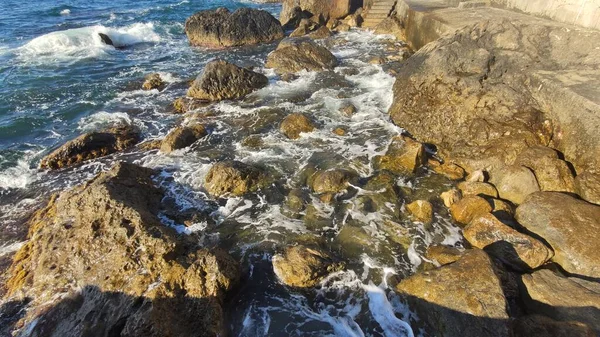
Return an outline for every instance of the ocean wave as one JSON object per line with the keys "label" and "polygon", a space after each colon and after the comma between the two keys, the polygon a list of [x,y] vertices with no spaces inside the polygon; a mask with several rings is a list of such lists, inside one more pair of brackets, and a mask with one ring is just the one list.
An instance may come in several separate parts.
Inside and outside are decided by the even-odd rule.
{"label": "ocean wave", "polygon": [[[153,23],[136,23],[127,27],[113,28],[100,25],[71,29],[49,33],[35,38],[23,46],[18,49],[18,55],[23,59],[43,61],[48,60],[68,60],[100,57],[116,47],[119,48],[130,46],[141,43],[155,43],[161,40],[160,35],[155,32]],[[99,33],[105,34],[112,40],[114,47],[103,43]]]}

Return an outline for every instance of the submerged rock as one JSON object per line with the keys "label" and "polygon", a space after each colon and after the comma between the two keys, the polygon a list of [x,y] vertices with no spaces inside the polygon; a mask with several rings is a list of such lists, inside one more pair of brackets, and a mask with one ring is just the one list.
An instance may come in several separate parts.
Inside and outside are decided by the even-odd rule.
{"label": "submerged rock", "polygon": [[227,8],[217,8],[219,9],[198,12],[186,20],[185,27],[185,31],[191,45],[215,48],[258,44],[271,42],[284,37],[284,33],[279,21],[266,11],[248,8],[241,8],[232,13]]}
{"label": "submerged rock", "polygon": [[425,150],[423,144],[405,136],[401,136],[393,139],[385,155],[375,157],[374,162],[375,166],[379,169],[388,170],[397,174],[411,174],[425,162]]}
{"label": "submerged rock", "polygon": [[312,185],[312,190],[316,193],[337,193],[347,189],[352,180],[357,176],[350,171],[339,169],[333,169],[331,170],[319,171],[315,173],[311,179]]}
{"label": "submerged rock", "polygon": [[330,254],[322,250],[309,248],[304,246],[295,246],[286,248],[283,254],[277,254],[272,257],[274,272],[283,283],[290,286],[306,288],[315,286],[325,277],[331,273],[345,269],[345,263],[336,261]]}
{"label": "submerged rock", "polygon": [[527,270],[535,269],[551,259],[554,254],[545,244],[534,238],[519,232],[503,223],[491,214],[486,214],[476,218],[472,221],[464,228],[463,233],[466,240],[474,247],[482,249],[506,263],[518,269]]}
{"label": "submerged rock", "polygon": [[98,33],[102,42],[103,43],[107,45],[114,46],[114,44],[111,38],[106,34],[102,33]]}
{"label": "submerged rock", "polygon": [[523,288],[525,294],[524,301],[529,311],[543,314],[560,321],[574,321],[583,323],[594,329],[596,334],[600,334],[600,320],[598,320],[598,314],[600,311],[600,284],[573,277],[564,277],[550,270],[543,269],[522,276]]}
{"label": "submerged rock", "polygon": [[87,133],[67,142],[54,151],[43,158],[40,164],[40,168],[45,169],[57,169],[66,167],[89,160],[105,156],[131,147],[139,141],[139,134],[131,125],[126,125],[108,129],[104,131]]}
{"label": "submerged rock", "polygon": [[145,79],[144,83],[142,85],[142,89],[145,90],[149,90],[156,89],[161,90],[164,88],[165,84],[161,77],[159,73],[154,73],[146,76]]}
{"label": "submerged rock", "polygon": [[30,221],[30,240],[16,253],[7,284],[7,298],[30,298],[29,310],[21,322],[26,330],[37,336],[111,335],[116,332],[130,336],[163,336],[168,335],[191,336],[203,331],[206,336],[222,335],[225,331],[222,306],[225,293],[238,284],[240,269],[236,261],[220,249],[199,249],[194,241],[178,235],[174,230],[162,224],[157,215],[163,195],[152,183],[153,170],[120,162],[108,172],[102,173],[87,183],[53,197],[45,208],[37,213]]}
{"label": "submerged rock", "polygon": [[434,270],[418,273],[400,282],[396,288],[400,295],[406,298],[411,306],[416,310],[428,333],[434,336],[461,337],[479,337],[483,336],[492,337],[496,336],[501,337],[509,336],[508,320],[509,316],[506,311],[507,303],[493,263],[484,251],[476,249],[468,251],[457,261]]}
{"label": "submerged rock", "polygon": [[179,97],[173,101],[171,105],[174,113],[183,114],[200,108],[205,106],[210,103],[203,101],[194,99],[190,97]]}
{"label": "submerged rock", "polygon": [[222,60],[216,60],[207,64],[203,72],[194,82],[187,93],[188,96],[197,99],[211,101],[218,101],[222,100],[243,98],[254,90],[262,88],[268,85],[268,78],[263,75],[227,62]]}
{"label": "submerged rock", "polygon": [[273,68],[279,74],[296,73],[302,70],[313,71],[331,70],[337,66],[338,62],[335,56],[327,49],[319,45],[308,38],[287,38],[281,42],[275,51],[268,55],[266,65],[267,68]]}
{"label": "submerged rock", "polygon": [[300,138],[301,133],[305,133],[312,132],[315,128],[315,127],[311,120],[303,114],[299,113],[293,113],[284,118],[280,125],[280,132],[288,138],[292,139],[296,139]]}
{"label": "submerged rock", "polygon": [[226,196],[230,194],[234,196],[241,196],[247,193],[259,190],[267,185],[267,176],[260,169],[238,161],[225,161],[214,164],[206,175],[205,182],[205,189],[212,195],[218,197]]}
{"label": "submerged rock", "polygon": [[195,125],[177,127],[168,134],[163,140],[161,145],[160,150],[165,153],[170,153],[173,151],[187,147],[191,145],[199,139],[207,135],[208,134],[205,128],[202,124],[193,124]]}
{"label": "submerged rock", "polygon": [[516,210],[516,220],[528,230],[538,235],[551,245],[555,253],[553,260],[559,264],[565,270],[570,273],[596,278],[600,278],[600,252],[597,245],[600,240],[600,206],[594,205],[565,194],[556,192],[538,192],[529,196]]}

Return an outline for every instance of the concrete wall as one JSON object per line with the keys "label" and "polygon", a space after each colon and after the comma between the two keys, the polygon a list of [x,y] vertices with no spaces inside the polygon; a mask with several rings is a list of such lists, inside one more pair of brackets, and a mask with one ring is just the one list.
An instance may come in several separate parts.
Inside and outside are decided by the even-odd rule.
{"label": "concrete wall", "polygon": [[542,16],[558,21],[577,25],[590,28],[600,29],[600,0],[490,0],[493,6],[515,9],[530,14]]}

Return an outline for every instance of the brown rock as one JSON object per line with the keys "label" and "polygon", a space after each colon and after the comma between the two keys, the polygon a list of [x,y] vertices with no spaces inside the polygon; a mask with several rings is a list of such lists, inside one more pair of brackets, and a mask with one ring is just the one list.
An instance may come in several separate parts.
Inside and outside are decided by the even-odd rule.
{"label": "brown rock", "polygon": [[574,321],[557,321],[545,316],[537,315],[529,315],[518,318],[512,322],[512,329],[514,337],[589,337],[595,337],[597,336],[591,328],[585,324]]}
{"label": "brown rock", "polygon": [[465,173],[464,169],[457,165],[452,163],[441,163],[438,161],[433,159],[429,159],[428,162],[429,166],[433,168],[434,172],[445,176],[449,179],[454,180],[460,180],[465,177]]}
{"label": "brown rock", "polygon": [[485,172],[482,170],[476,170],[472,172],[464,179],[468,182],[486,182],[487,179],[486,176]]}
{"label": "brown rock", "polygon": [[424,163],[425,159],[425,150],[423,144],[405,136],[401,136],[393,139],[385,155],[381,156],[375,157],[375,166],[379,169],[389,170],[390,171],[397,174],[401,174],[414,173],[416,169]]}
{"label": "brown rock", "polygon": [[454,189],[441,193],[440,197],[442,200],[445,206],[449,208],[454,204],[461,200],[462,199],[462,195],[460,191],[455,189]]}
{"label": "brown rock", "polygon": [[468,251],[457,261],[434,270],[418,273],[400,282],[396,288],[400,295],[406,297],[411,307],[415,309],[426,326],[427,332],[433,336],[463,337],[500,336],[508,336],[508,315],[506,311],[506,302],[500,282],[495,272],[495,268],[492,262],[485,252],[477,249]]}
{"label": "brown rock", "polygon": [[515,214],[514,213],[515,211],[513,206],[509,203],[505,201],[498,199],[489,199],[487,200],[491,202],[493,210],[492,213],[495,216],[501,219],[509,219],[507,220],[513,219]]}
{"label": "brown rock", "polygon": [[350,183],[355,177],[355,175],[349,171],[338,169],[331,169],[333,170],[317,171],[312,178],[312,190],[316,193],[336,193],[340,192],[344,190],[348,187]]}
{"label": "brown rock", "polygon": [[398,18],[394,17],[388,17],[376,26],[374,32],[377,34],[389,34],[394,35],[397,39],[401,41],[405,41],[406,39],[404,32],[404,28]]}
{"label": "brown rock", "polygon": [[205,189],[212,195],[218,197],[226,196],[230,194],[236,196],[241,196],[247,193],[259,190],[267,185],[267,176],[259,169],[238,161],[225,161],[214,164],[206,175],[205,182]]}
{"label": "brown rock", "polygon": [[600,175],[593,173],[589,171],[584,171],[576,177],[576,185],[577,193],[585,200],[592,203],[600,205]]}
{"label": "brown rock", "polygon": [[303,70],[312,71],[316,71],[331,70],[337,66],[338,62],[334,55],[324,47],[317,44],[309,38],[287,38],[282,41],[274,52],[268,55],[266,65],[267,68],[273,68],[278,74],[295,73]]}
{"label": "brown rock", "polygon": [[300,10],[308,12],[314,15],[326,18],[338,19],[346,17],[350,13],[351,9],[355,7],[356,3],[354,0],[330,0],[326,1],[304,0],[284,0],[280,16],[280,20],[284,25],[290,21],[293,18],[294,8],[299,6]]}
{"label": "brown rock", "polygon": [[139,141],[139,133],[131,126],[127,125],[113,128],[99,132],[93,132],[84,134],[64,144],[54,151],[43,158],[40,164],[40,168],[45,169],[58,169],[101,157],[129,148]]}
{"label": "brown rock", "polygon": [[145,90],[149,90],[156,89],[161,90],[164,88],[165,84],[161,77],[159,73],[154,73],[146,76],[145,79],[144,83],[142,85],[142,89]]}
{"label": "brown rock", "polygon": [[453,219],[460,224],[467,225],[476,218],[482,215],[492,212],[492,208],[489,202],[483,198],[478,196],[467,196],[450,206],[450,211]]}
{"label": "brown rock", "polygon": [[300,133],[305,133],[312,132],[315,128],[314,124],[312,123],[310,119],[303,114],[299,113],[293,113],[284,118],[280,126],[280,131],[287,137],[291,139],[296,139],[300,138]]}
{"label": "brown rock", "polygon": [[225,293],[233,288],[239,282],[240,268],[236,261],[221,249],[199,249],[193,240],[180,236],[172,229],[161,223],[157,215],[163,195],[152,183],[152,170],[120,162],[108,172],[102,173],[90,181],[51,199],[47,206],[30,220],[30,240],[16,253],[8,283],[8,296],[31,299],[28,310],[21,322],[34,336],[80,336],[89,334],[106,336],[118,331],[130,336],[145,336],[156,337],[168,335],[191,336],[202,330],[207,337],[221,335],[225,332],[222,305]]}
{"label": "brown rock", "polygon": [[188,96],[197,99],[211,101],[217,101],[229,99],[236,99],[244,97],[253,91],[265,87],[268,83],[268,78],[263,75],[227,62],[222,60],[216,60],[207,64],[202,74],[196,79],[187,93]]}
{"label": "brown rock", "polygon": [[334,27],[333,30],[333,31],[338,32],[347,32],[349,31],[351,27],[348,25],[344,23],[340,23]]}
{"label": "brown rock", "polygon": [[309,38],[314,39],[324,39],[329,37],[332,36],[332,32],[325,26],[321,26],[321,27],[314,31],[309,34],[308,35]]}
{"label": "brown rock", "polygon": [[482,182],[472,182],[466,181],[458,184],[457,186],[461,191],[464,196],[472,195],[485,196],[494,198],[498,198],[498,192],[494,186],[488,183]]}
{"label": "brown rock", "polygon": [[352,104],[349,104],[342,106],[339,111],[344,115],[348,117],[350,117],[356,113],[357,112],[357,108]]}
{"label": "brown rock", "polygon": [[165,153],[170,153],[173,151],[187,147],[191,145],[201,138],[208,134],[205,128],[202,124],[193,124],[195,125],[177,127],[170,132],[164,139],[161,145],[160,150]]}
{"label": "brown rock", "polygon": [[283,254],[275,254],[272,259],[274,272],[283,283],[289,286],[306,288],[307,287],[312,287],[319,283],[324,277],[333,272],[345,269],[345,264],[337,261],[329,254],[323,250],[310,248],[302,246],[287,247]]}
{"label": "brown rock", "polygon": [[191,45],[196,46],[203,46],[213,48],[221,48],[226,47],[258,44],[271,42],[284,37],[284,33],[279,21],[266,11],[247,8],[241,8],[232,13],[227,8],[217,8],[219,9],[198,12],[186,20],[185,25],[185,31]]}
{"label": "brown rock", "polygon": [[508,200],[517,205],[523,202],[525,198],[530,194],[540,190],[538,183],[534,174],[531,170],[523,166],[509,166],[498,170],[492,177],[491,181],[496,187],[500,198]]}
{"label": "brown rock", "polygon": [[417,221],[422,222],[426,224],[431,223],[433,216],[433,207],[431,203],[427,201],[423,200],[418,200],[406,205],[408,211]]}
{"label": "brown rock", "polygon": [[383,57],[377,56],[373,56],[375,57],[372,57],[367,61],[371,64],[377,65],[381,65],[386,63],[386,59]]}
{"label": "brown rock", "polygon": [[595,331],[596,335],[600,333],[600,320],[598,320],[598,314],[600,311],[600,286],[597,282],[593,282],[571,277],[567,278],[549,270],[542,269],[531,274],[526,274],[522,276],[522,280],[524,287],[523,291],[525,292],[524,301],[529,311],[543,314],[554,319],[561,321],[576,321],[586,324]]}
{"label": "brown rock", "polygon": [[530,195],[517,209],[516,214],[517,221],[530,231],[538,235],[550,244],[555,253],[553,260],[561,265],[563,269],[570,273],[596,278],[600,278],[600,252],[597,248],[597,244],[600,240],[600,207],[558,192],[539,192]]}
{"label": "brown rock", "polygon": [[436,262],[441,266],[455,262],[460,259],[464,252],[457,248],[448,246],[440,245],[434,245],[427,248],[426,257],[427,259],[432,260]]}
{"label": "brown rock", "polygon": [[172,103],[173,113],[183,114],[192,111],[205,106],[210,103],[204,101],[198,100],[188,97],[179,97]]}
{"label": "brown rock", "polygon": [[463,234],[466,240],[474,247],[482,249],[506,263],[514,267],[524,270],[535,269],[550,260],[554,254],[552,250],[547,247],[541,242],[527,235],[521,233],[503,223],[491,214],[487,214],[478,217],[473,220],[463,230]]}
{"label": "brown rock", "polygon": [[571,170],[565,161],[559,159],[558,154],[554,149],[540,146],[531,147],[523,151],[516,159],[515,164],[527,167],[533,171],[542,191],[550,191],[576,193],[575,179]]}
{"label": "brown rock", "polygon": [[346,132],[343,128],[339,127],[337,128],[335,128],[332,132],[337,135],[339,136],[343,136],[347,133]]}

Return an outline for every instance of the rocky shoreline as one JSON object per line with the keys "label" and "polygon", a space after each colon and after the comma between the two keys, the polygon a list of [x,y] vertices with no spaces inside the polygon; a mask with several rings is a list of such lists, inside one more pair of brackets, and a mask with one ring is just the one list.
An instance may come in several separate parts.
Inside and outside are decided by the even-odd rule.
{"label": "rocky shoreline", "polygon": [[[428,227],[440,213],[447,214],[461,234],[463,245],[448,245],[441,241],[426,245],[423,262],[410,275],[383,276],[383,281],[417,316],[401,318],[426,336],[600,336],[600,254],[596,248],[600,240],[600,140],[597,133],[600,115],[588,86],[598,79],[600,31],[493,8],[457,9],[451,6],[422,10],[423,20],[414,20],[414,4],[399,0],[373,31],[405,39],[415,50],[395,46],[388,57],[373,57],[369,62],[380,65],[396,78],[389,115],[392,122],[406,132],[389,140],[389,147],[368,161],[373,173],[365,176],[341,163],[303,168],[293,177],[281,178],[276,170],[236,160],[215,160],[201,186],[216,204],[261,191],[284,207],[286,216],[303,222],[306,228],[322,229],[327,221],[311,201],[337,209],[347,207],[349,199],[362,214],[385,214],[386,240],[404,254],[413,249],[407,229],[398,224],[405,219]],[[89,181],[55,196],[28,221],[28,241],[17,251],[7,272],[0,312],[0,334],[26,336],[222,336],[230,332],[226,309],[248,276],[247,265],[215,242],[201,243],[196,235],[181,235],[163,223],[165,214],[183,224],[208,215],[199,210],[181,214],[165,205],[166,194],[155,181],[160,172],[121,161]],[[217,49],[280,41],[264,62],[282,81],[292,81],[299,72],[331,72],[340,62],[327,46],[332,35],[358,28],[376,13],[375,0],[361,7],[350,1],[313,2],[284,0],[280,22],[265,11],[251,9],[203,11],[189,18],[184,28],[191,45]],[[87,133],[59,147],[40,162],[40,169],[67,169],[93,159],[134,148],[168,154],[188,147],[211,135],[210,113],[197,110],[225,100],[240,100],[270,84],[265,74],[220,59],[209,63],[190,85],[187,95],[173,102],[173,111],[187,117],[162,140],[140,143],[140,132],[129,124]],[[276,278],[293,289],[315,288],[349,266],[352,251],[372,239],[358,226],[343,225],[332,241],[347,249],[334,250],[329,242],[315,238],[274,246],[270,260]],[[262,122],[275,125],[288,140],[304,139],[321,128],[312,116],[300,112],[274,113]],[[430,171],[441,182],[421,193],[408,193],[398,182],[399,177],[419,177]],[[449,28],[458,13],[472,18],[434,38],[432,17],[446,13]],[[142,86],[144,90],[165,89],[159,74],[149,74]],[[261,147],[261,132],[254,132],[243,140],[247,146]],[[338,112],[346,117],[356,113],[356,107],[348,103]],[[341,138],[347,133],[343,125],[331,131]]]}

